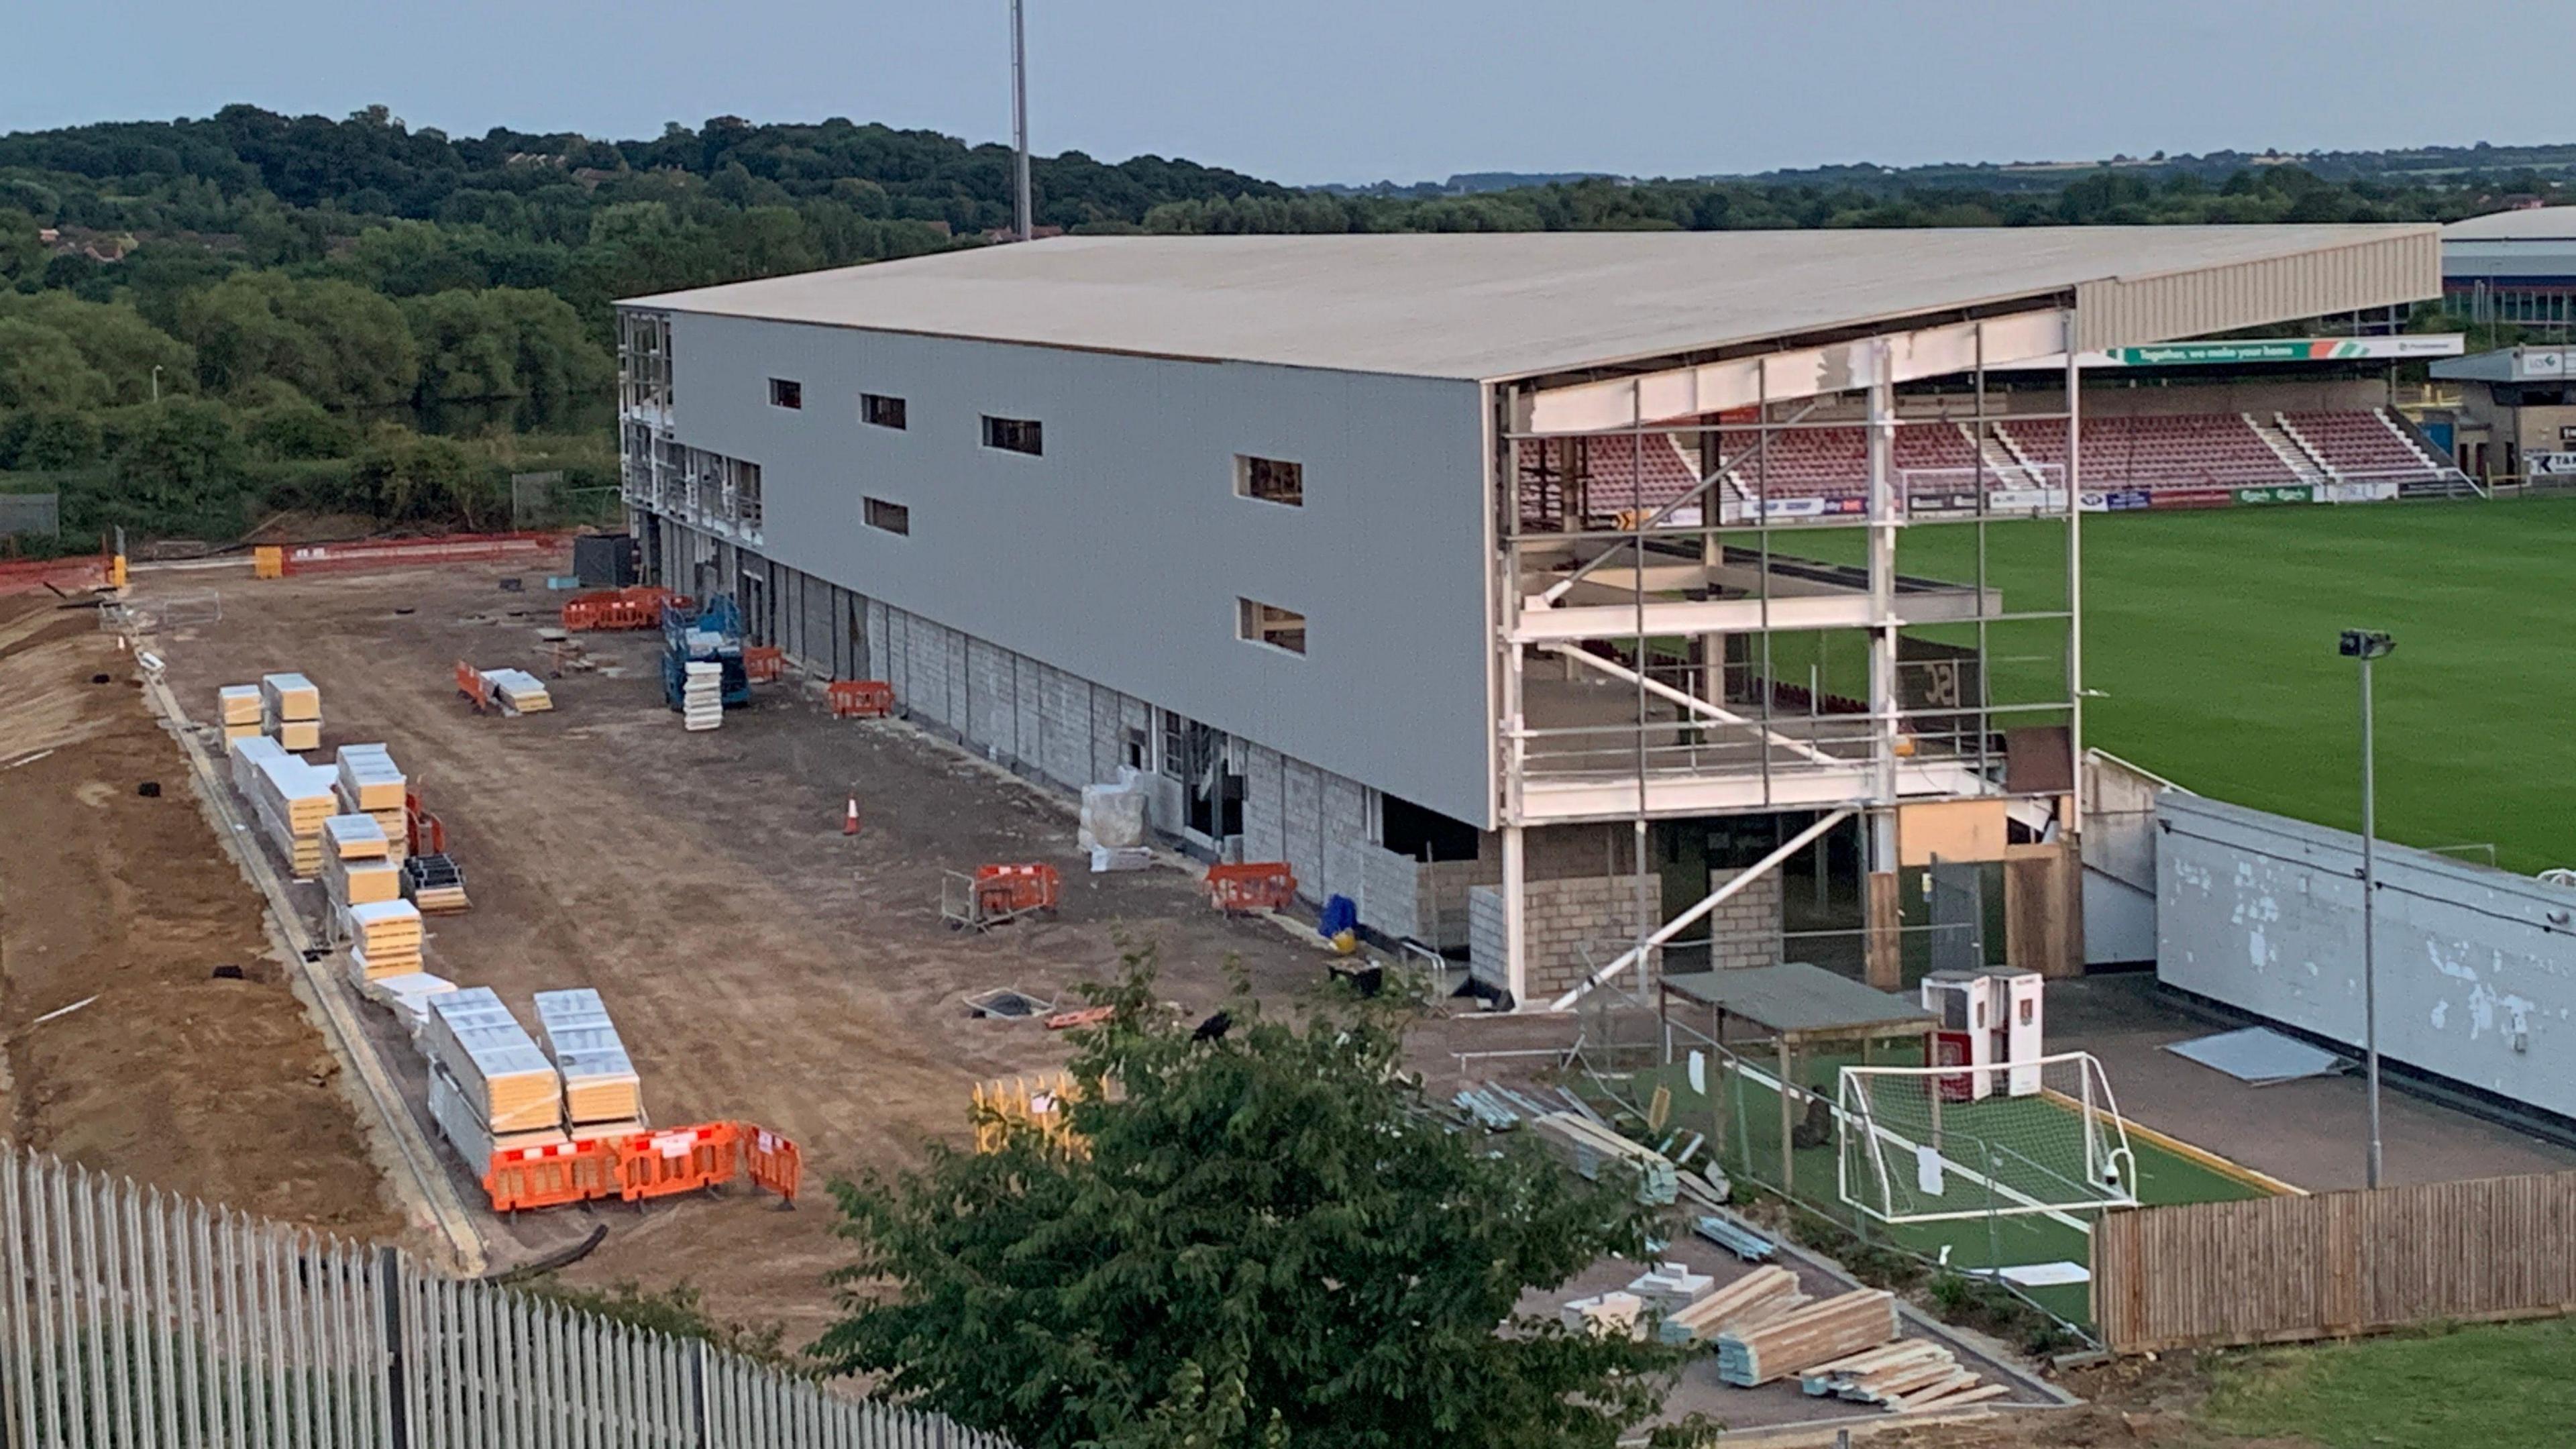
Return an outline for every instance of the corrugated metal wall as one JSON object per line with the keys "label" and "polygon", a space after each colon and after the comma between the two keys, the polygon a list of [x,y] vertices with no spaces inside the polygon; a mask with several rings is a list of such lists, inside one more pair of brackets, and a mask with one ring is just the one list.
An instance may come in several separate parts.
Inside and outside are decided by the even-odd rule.
{"label": "corrugated metal wall", "polygon": [[2426,227],[2348,245],[2173,274],[2083,283],[2077,287],[2077,347],[2090,350],[2186,338],[2251,326],[2385,307],[2394,299],[2421,300],[2441,293],[2441,247],[2438,228]]}

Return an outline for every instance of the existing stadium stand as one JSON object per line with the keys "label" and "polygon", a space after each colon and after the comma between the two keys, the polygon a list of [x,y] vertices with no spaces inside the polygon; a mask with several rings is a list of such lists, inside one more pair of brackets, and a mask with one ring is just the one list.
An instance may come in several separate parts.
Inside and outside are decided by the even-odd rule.
{"label": "existing stadium stand", "polygon": [[[2080,481],[2086,490],[2177,492],[2343,482],[2430,484],[2457,479],[2457,471],[2431,455],[2382,409],[2274,414],[2190,413],[2102,416],[2083,419]],[[1597,527],[1638,508],[1657,508],[1687,493],[1698,479],[1692,460],[1672,434],[1646,434],[1640,446],[1617,436],[1525,446],[1520,469],[1526,517],[1539,526],[1561,526],[1568,478],[1580,483],[1587,520]],[[1971,425],[1953,421],[1909,421],[1896,428],[1893,463],[1910,487],[2026,489],[2059,483],[2066,465],[2066,424],[2053,419],[1990,423],[1983,453]],[[1750,434],[1727,434],[1730,457],[1720,486],[1731,500],[1861,497],[1866,493],[1867,443],[1863,426],[1781,429],[1760,446]]]}

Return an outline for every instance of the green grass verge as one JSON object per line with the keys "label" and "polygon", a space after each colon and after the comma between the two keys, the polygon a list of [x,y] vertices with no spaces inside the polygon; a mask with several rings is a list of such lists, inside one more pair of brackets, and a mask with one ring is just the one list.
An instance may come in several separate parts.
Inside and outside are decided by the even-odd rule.
{"label": "green grass verge", "polygon": [[[2500,865],[2524,873],[2576,860],[2576,670],[2566,666],[2576,627],[2566,582],[2576,563],[2576,498],[2344,507],[2287,507],[2088,517],[2084,523],[2085,684],[2105,694],[2086,703],[2086,741],[2216,798],[2353,830],[2359,822],[2355,667],[2334,652],[2342,627],[2390,630],[2400,646],[2377,670],[2379,828],[2385,837],[2424,847],[2492,842]],[[1990,524],[1987,575],[2010,608],[2051,607],[2064,596],[2061,523]],[[1898,567],[1907,574],[1967,580],[1975,573],[1975,529],[1964,525],[1916,525],[1901,536]],[[1865,545],[1859,529],[1774,532],[1777,551],[1848,561]],[[2049,666],[1997,662],[1997,697],[2012,697]],[[1849,691],[1844,640],[1834,640],[1833,676]],[[2012,653],[2037,652],[2016,635]]]}
{"label": "green grass verge", "polygon": [[2296,1435],[2329,1449],[2560,1449],[2576,1439],[2576,1321],[2474,1326],[2320,1346],[2250,1352],[2217,1360],[2215,1389],[2202,1412],[2209,1427],[2240,1435]]}

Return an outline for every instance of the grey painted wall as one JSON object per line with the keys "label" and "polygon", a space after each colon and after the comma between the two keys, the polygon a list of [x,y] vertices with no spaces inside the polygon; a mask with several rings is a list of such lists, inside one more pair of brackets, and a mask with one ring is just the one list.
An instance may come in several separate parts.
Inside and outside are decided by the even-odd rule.
{"label": "grey painted wall", "polygon": [[[681,441],[760,464],[765,513],[763,553],[787,565],[1466,821],[1491,824],[1487,600],[1480,388],[1466,383],[1066,351],[679,313],[673,316],[674,430]],[[1306,506],[1295,509],[1236,497],[1232,483],[1237,452],[1303,462]],[[1306,614],[1310,649],[1302,658],[1237,638],[1239,596]],[[1042,420],[1046,455],[1031,457],[981,447],[983,414]],[[905,397],[910,427],[899,433],[860,422],[861,391]],[[861,521],[864,495],[909,507],[909,538],[866,528]],[[768,404],[769,377],[802,383],[801,411]]]}
{"label": "grey painted wall", "polygon": [[[2381,1049],[2389,1058],[2564,1115],[2576,1112],[2576,891],[2406,848],[2380,847],[2377,965]],[[2158,796],[2158,927],[2160,980],[2358,1048],[2363,1033],[2358,836],[2174,791]]]}

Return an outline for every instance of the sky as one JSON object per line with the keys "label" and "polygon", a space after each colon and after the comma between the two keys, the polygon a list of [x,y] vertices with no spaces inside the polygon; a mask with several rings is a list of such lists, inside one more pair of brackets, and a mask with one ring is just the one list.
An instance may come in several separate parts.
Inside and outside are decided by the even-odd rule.
{"label": "sky", "polygon": [[[1179,156],[1292,183],[1440,179],[1461,171],[1598,171],[1639,176],[1735,173],[1826,164],[2087,159],[2157,151],[2349,149],[2576,140],[2576,119],[2561,102],[2576,20],[2569,0],[2485,0],[2467,27],[2420,0],[1988,0],[1948,5],[1832,0],[1276,0],[1027,0],[1032,148],[1117,160],[1141,153]],[[412,125],[476,135],[495,125],[628,138],[726,113],[761,121],[848,117],[990,141],[1009,138],[1007,0],[839,0],[355,3],[345,0],[103,0],[84,6],[0,0],[0,131],[209,113],[230,102],[339,116],[380,101]]]}

